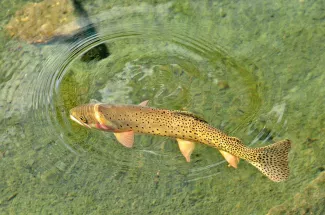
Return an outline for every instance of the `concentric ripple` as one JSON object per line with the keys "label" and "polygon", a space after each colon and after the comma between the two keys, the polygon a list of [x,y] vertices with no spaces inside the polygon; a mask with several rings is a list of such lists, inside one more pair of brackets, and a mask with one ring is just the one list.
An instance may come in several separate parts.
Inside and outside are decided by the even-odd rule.
{"label": "concentric ripple", "polygon": [[[264,111],[262,105],[263,91],[258,88],[259,80],[254,74],[258,68],[250,68],[232,58],[230,53],[222,49],[220,45],[215,43],[215,35],[209,35],[209,26],[193,26],[189,23],[167,23],[160,17],[155,17],[155,21],[147,22],[145,17],[150,16],[142,11],[131,11],[124,17],[115,11],[91,17],[99,33],[75,42],[59,42],[41,47],[43,55],[49,56],[37,65],[30,65],[37,75],[28,78],[29,82],[23,90],[27,105],[22,109],[29,110],[32,105],[32,117],[25,118],[28,123],[33,125],[31,141],[31,147],[42,152],[42,158],[34,164],[36,172],[47,170],[54,166],[64,172],[71,172],[77,163],[82,162],[90,168],[95,165],[104,165],[117,177],[140,167],[150,173],[152,164],[161,172],[167,172],[184,170],[188,182],[220,174],[219,169],[212,169],[223,163],[221,156],[217,156],[217,150],[198,145],[193,155],[193,163],[190,167],[184,161],[174,140],[160,137],[137,136],[134,149],[128,150],[119,145],[111,134],[83,128],[70,121],[68,115],[69,109],[78,105],[97,101],[108,103],[137,104],[144,100],[150,100],[150,106],[170,109],[191,111],[203,117],[210,123],[234,136],[243,137],[252,144],[262,140],[269,140],[283,129],[274,130],[265,122],[276,121],[285,127],[283,115],[285,104],[280,104],[263,116],[265,123],[261,123],[259,118]],[[110,56],[98,62],[81,62],[82,55],[100,44],[104,44],[110,49]],[[10,99],[14,97],[9,89],[1,88]],[[12,73],[8,72],[3,80],[6,84]],[[28,68],[29,61],[19,65]],[[14,111],[14,106],[10,106],[10,111]],[[84,25],[84,30],[90,27]]]}

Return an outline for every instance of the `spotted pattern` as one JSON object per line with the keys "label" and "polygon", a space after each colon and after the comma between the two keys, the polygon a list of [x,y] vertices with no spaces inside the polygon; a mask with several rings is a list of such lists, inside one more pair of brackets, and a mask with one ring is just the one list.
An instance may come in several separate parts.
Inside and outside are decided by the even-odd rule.
{"label": "spotted pattern", "polygon": [[261,172],[272,180],[276,182],[280,182],[286,180],[289,176],[288,158],[288,154],[291,148],[291,144],[290,140],[285,139],[287,140],[280,141],[274,144],[264,147],[256,149],[257,153],[256,154],[256,161],[247,161],[249,162],[261,171]]}
{"label": "spotted pattern", "polygon": [[211,126],[204,120],[190,113],[132,105],[117,105],[99,104],[94,109],[94,105],[86,105],[78,107],[79,115],[86,119],[89,125],[93,127],[101,127],[99,126],[93,126],[89,124],[94,122],[96,125],[96,118],[106,122],[118,132],[128,131],[132,130],[136,133],[140,133],[170,137],[195,142],[199,142],[229,153],[239,158],[245,159],[273,181],[282,181],[288,178],[289,174],[288,161],[288,153],[290,149],[290,140],[285,140],[265,147],[257,148],[249,148],[244,145],[241,140],[235,137],[231,137],[219,130]]}

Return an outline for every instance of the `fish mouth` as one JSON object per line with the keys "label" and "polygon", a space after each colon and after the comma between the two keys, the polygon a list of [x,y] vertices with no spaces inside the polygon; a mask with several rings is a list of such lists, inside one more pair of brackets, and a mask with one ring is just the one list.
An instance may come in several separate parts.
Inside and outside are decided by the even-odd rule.
{"label": "fish mouth", "polygon": [[70,119],[76,122],[81,125],[86,127],[91,128],[90,126],[86,124],[81,122],[76,118],[72,115],[70,113]]}

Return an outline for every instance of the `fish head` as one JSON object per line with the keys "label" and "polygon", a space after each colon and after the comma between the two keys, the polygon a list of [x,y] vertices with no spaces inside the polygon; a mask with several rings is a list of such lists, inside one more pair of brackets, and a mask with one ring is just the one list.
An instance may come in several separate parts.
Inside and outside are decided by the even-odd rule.
{"label": "fish head", "polygon": [[96,117],[94,113],[92,105],[82,105],[71,109],[69,113],[70,113],[70,119],[85,127],[91,128],[96,127],[97,121]]}
{"label": "fish head", "polygon": [[100,130],[109,131],[118,131],[118,125],[106,119],[103,113],[100,109],[100,104],[90,104],[86,105],[83,105],[75,107],[70,110],[70,119],[85,127],[91,128],[95,128]]}

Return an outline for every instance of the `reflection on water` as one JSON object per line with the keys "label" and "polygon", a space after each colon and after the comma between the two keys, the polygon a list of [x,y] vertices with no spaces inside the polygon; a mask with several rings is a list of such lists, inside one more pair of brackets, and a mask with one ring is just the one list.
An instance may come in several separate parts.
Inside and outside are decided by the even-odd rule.
{"label": "reflection on water", "polygon": [[[272,35],[273,28],[264,28],[260,25],[254,26],[244,12],[242,16],[246,26],[239,26],[240,20],[231,7],[216,5],[168,2],[167,4],[120,6],[99,10],[86,5],[91,12],[90,19],[94,24],[84,23],[83,32],[95,26],[98,32],[77,40],[63,39],[40,45],[32,45],[16,40],[7,41],[1,52],[0,102],[1,132],[0,158],[5,171],[1,174],[10,176],[0,184],[3,189],[0,205],[10,208],[12,203],[17,214],[25,209],[21,204],[38,208],[52,204],[63,210],[84,213],[109,211],[113,214],[142,213],[191,213],[195,211],[209,214],[216,211],[223,213],[265,213],[274,206],[280,204],[300,190],[295,184],[307,184],[316,174],[299,178],[306,167],[304,161],[292,162],[298,159],[300,146],[291,154],[292,179],[282,184],[273,183],[260,174],[257,170],[241,161],[237,170],[229,169],[217,150],[199,144],[194,151],[191,163],[186,163],[174,141],[168,138],[137,135],[134,149],[127,149],[118,144],[111,134],[93,130],[87,130],[71,122],[68,117],[68,110],[80,104],[98,101],[108,103],[137,104],[144,100],[150,99],[150,105],[155,107],[191,111],[206,119],[209,123],[242,140],[248,145],[256,147],[285,138],[292,138],[294,143],[301,144],[294,129],[300,128],[293,119],[297,111],[293,109],[297,91],[303,87],[300,82],[294,83],[295,77],[277,70],[284,67],[295,67],[292,63],[285,65],[281,64],[278,55],[288,55],[279,41],[258,41],[263,31]],[[109,50],[109,56],[99,61],[84,62],[83,55],[99,45],[105,45]],[[253,5],[237,5],[239,11]],[[70,201],[72,204],[60,205],[59,201]],[[38,199],[33,203],[27,203],[28,198]],[[317,149],[324,148],[324,143],[318,143]],[[245,207],[247,201],[251,202],[251,208]],[[261,16],[267,17],[269,12],[265,11]],[[191,9],[184,9],[187,4]],[[46,207],[48,213],[53,211]],[[38,211],[29,209],[30,213]],[[317,74],[323,80],[324,76]],[[237,33],[241,29],[242,35]],[[206,18],[199,16],[205,14]]]}

